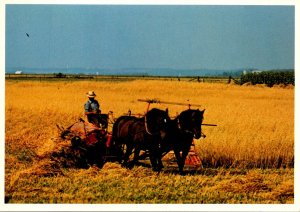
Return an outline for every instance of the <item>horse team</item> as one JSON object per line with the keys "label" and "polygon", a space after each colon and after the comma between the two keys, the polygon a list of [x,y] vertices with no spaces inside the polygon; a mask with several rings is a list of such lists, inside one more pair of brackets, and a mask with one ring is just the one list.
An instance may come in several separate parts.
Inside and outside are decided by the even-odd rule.
{"label": "horse team", "polygon": [[[120,162],[122,166],[130,168],[137,164],[141,157],[140,152],[144,150],[144,157],[149,156],[151,164],[153,170],[159,172],[163,168],[162,157],[170,151],[174,151],[180,173],[183,173],[183,169],[185,164],[185,160],[190,150],[194,138],[198,139],[202,136],[201,127],[203,119],[204,110],[194,109],[189,109],[182,112],[172,120],[169,116],[168,110],[162,110],[154,108],[146,112],[144,116],[140,118],[129,115],[119,117],[114,121],[112,133],[108,133],[92,124],[87,122],[82,119],[69,127],[65,130],[61,130],[61,138],[65,139],[67,138],[71,140],[72,148],[77,151],[81,152],[79,167],[84,166],[86,160],[88,164],[95,164],[99,166],[103,166],[105,160],[108,161],[110,157]],[[102,114],[106,129],[107,129],[108,114]]]}
{"label": "horse team", "polygon": [[[146,113],[144,117],[140,118],[133,116],[122,116],[117,119],[113,125],[112,136],[113,146],[121,152],[117,154],[122,165],[126,167],[133,167],[138,161],[140,157],[140,150],[148,151],[153,171],[159,171],[163,168],[162,157],[170,151],[174,151],[180,173],[183,173],[183,169],[185,162],[185,160],[189,152],[194,138],[198,139],[202,136],[201,127],[205,110],[194,109],[189,109],[182,112],[175,118],[171,119],[168,114],[168,110],[164,111],[156,108],[153,108]],[[134,154],[132,161],[129,155]]]}

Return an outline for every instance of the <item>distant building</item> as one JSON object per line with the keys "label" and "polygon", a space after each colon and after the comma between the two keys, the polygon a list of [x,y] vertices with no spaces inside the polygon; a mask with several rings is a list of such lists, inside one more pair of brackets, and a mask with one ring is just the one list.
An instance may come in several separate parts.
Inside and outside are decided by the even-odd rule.
{"label": "distant building", "polygon": [[260,73],[264,71],[256,70],[243,70],[243,75],[246,75],[248,73]]}
{"label": "distant building", "polygon": [[262,71],[257,70],[253,70],[252,73],[261,73]]}
{"label": "distant building", "polygon": [[22,74],[24,72],[20,70],[19,70],[14,73],[16,74]]}

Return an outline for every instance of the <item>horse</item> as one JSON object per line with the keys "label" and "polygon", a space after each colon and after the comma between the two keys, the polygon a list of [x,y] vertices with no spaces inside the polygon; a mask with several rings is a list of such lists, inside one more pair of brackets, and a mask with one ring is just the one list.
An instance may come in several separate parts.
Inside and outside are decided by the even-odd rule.
{"label": "horse", "polygon": [[175,119],[171,120],[164,140],[162,143],[162,155],[164,155],[173,149],[175,155],[180,173],[182,174],[185,163],[185,160],[189,152],[194,138],[199,139],[202,135],[201,127],[203,119],[203,115],[205,110],[201,110],[197,109],[197,110],[188,109],[180,113]]}
{"label": "horse", "polygon": [[[160,171],[163,167],[161,159],[162,158],[160,148],[162,140],[166,134],[167,126],[170,120],[167,110],[165,111],[155,108],[153,108],[144,115],[146,116],[139,118],[132,116],[122,116],[117,119],[113,125],[112,138],[114,145],[118,146],[121,151],[119,155],[122,157],[119,161],[123,164],[121,165],[127,167],[132,167],[138,162],[140,150],[148,150],[153,171]],[[132,161],[129,161],[129,157],[133,152],[134,149],[134,157]],[[125,147],[123,151],[122,146]]]}

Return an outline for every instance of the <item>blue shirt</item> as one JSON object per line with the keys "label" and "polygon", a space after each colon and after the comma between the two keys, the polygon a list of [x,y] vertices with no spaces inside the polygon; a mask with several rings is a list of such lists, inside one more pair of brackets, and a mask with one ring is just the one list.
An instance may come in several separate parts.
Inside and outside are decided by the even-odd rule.
{"label": "blue shirt", "polygon": [[100,106],[97,100],[94,99],[92,100],[89,99],[85,104],[84,106],[85,112],[95,112],[99,113],[100,111],[99,106],[100,108]]}

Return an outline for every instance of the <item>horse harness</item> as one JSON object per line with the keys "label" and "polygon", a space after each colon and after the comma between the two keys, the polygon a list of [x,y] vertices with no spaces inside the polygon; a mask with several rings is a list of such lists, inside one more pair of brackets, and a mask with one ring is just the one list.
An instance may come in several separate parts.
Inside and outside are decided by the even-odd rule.
{"label": "horse harness", "polygon": [[186,129],[184,131],[182,128],[180,123],[179,118],[175,118],[177,119],[177,125],[178,129],[189,134],[193,134],[195,133],[191,131]]}
{"label": "horse harness", "polygon": [[[186,130],[188,129],[183,130],[180,123],[178,116],[176,119],[177,119],[177,125],[178,129],[189,134],[195,135],[193,134],[195,133],[190,130]],[[201,137],[204,137],[205,139],[206,136],[201,130]]]}

